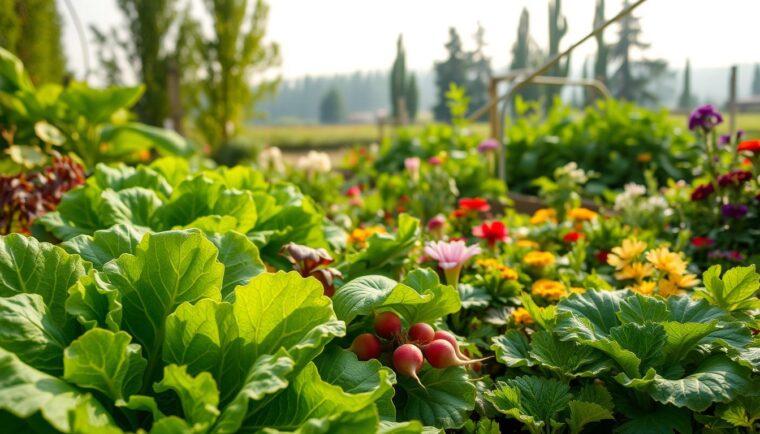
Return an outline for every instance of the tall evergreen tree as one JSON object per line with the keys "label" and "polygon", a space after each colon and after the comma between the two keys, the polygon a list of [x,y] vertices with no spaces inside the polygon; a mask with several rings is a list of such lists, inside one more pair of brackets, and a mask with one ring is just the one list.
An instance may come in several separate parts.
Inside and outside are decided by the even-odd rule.
{"label": "tall evergreen tree", "polygon": [[445,46],[448,52],[448,56],[446,60],[435,64],[436,81],[436,104],[433,110],[435,119],[439,121],[447,122],[451,120],[451,116],[446,95],[449,89],[450,84],[454,83],[460,86],[464,86],[467,79],[467,63],[466,54],[463,50],[460,37],[453,27],[449,29],[449,40]]}
{"label": "tall evergreen tree", "polygon": [[[639,19],[632,14],[628,14],[620,20],[619,39],[615,45],[611,54],[613,59],[619,61],[619,66],[611,78],[611,86],[613,95],[617,98],[644,104],[657,102],[658,98],[657,93],[650,90],[650,84],[667,72],[667,63],[661,59],[651,59],[643,58],[636,60],[632,58],[633,50],[645,51],[651,45],[641,40],[642,31]],[[629,0],[624,0],[624,7],[629,6]]]}
{"label": "tall evergreen tree", "polygon": [[[512,48],[512,59],[509,70],[513,71],[535,67],[541,62],[543,55],[535,42],[530,36],[530,31],[529,24],[530,18],[527,8],[523,8],[519,21],[517,38]],[[540,95],[540,89],[536,86],[529,85],[517,92],[526,100],[538,100]]]}
{"label": "tall evergreen tree", "polygon": [[417,116],[419,107],[419,93],[416,76],[414,73],[410,73],[408,77],[406,89],[405,88],[406,94],[405,98],[407,111],[409,118],[410,122],[414,122]]}
{"label": "tall evergreen tree", "polygon": [[[604,40],[604,32],[599,32],[595,37],[597,46],[597,50],[594,68],[594,78],[603,82],[606,83],[608,78],[607,76],[608,56],[609,48]],[[605,0],[597,0],[593,24],[595,29],[605,23]]]}
{"label": "tall evergreen tree", "polygon": [[342,95],[336,87],[332,87],[322,98],[320,102],[320,122],[324,124],[337,124],[342,122],[345,118],[345,103]]}
{"label": "tall evergreen tree", "polygon": [[252,88],[253,73],[263,73],[280,63],[279,46],[274,43],[264,43],[269,11],[268,5],[262,0],[256,0],[253,11],[249,12],[249,0],[205,0],[204,4],[213,19],[214,35],[203,42],[202,56],[205,72],[202,82],[202,96],[204,100],[197,117],[197,125],[207,141],[212,147],[217,148],[228,143],[230,138],[236,134],[247,109],[255,115],[256,103],[275,92],[279,83],[279,78],[270,80],[259,77],[256,87]]}
{"label": "tall evergreen tree", "polygon": [[487,104],[488,100],[488,87],[492,72],[491,69],[491,59],[485,55],[485,30],[479,22],[478,27],[474,37],[475,46],[474,50],[468,53],[468,79],[466,85],[467,92],[470,99],[469,111],[473,112]]}
{"label": "tall evergreen tree", "polygon": [[[552,58],[559,53],[559,48],[561,40],[567,32],[567,18],[561,14],[561,0],[549,0],[549,19],[549,57]],[[549,71],[547,75],[561,77],[567,77],[569,72],[570,56],[568,55],[557,63]],[[552,86],[546,88],[545,109],[548,112],[553,103],[554,98],[561,94],[562,86]]]}
{"label": "tall evergreen tree", "polygon": [[[399,35],[397,42],[397,53],[391,70],[390,79],[391,112],[393,118],[397,123],[401,123],[403,117],[408,115],[406,96],[407,78],[405,60],[405,50],[403,44],[403,36]],[[402,115],[402,109],[404,112]]]}
{"label": "tall evergreen tree", "polygon": [[678,103],[678,107],[682,109],[689,109],[693,107],[695,99],[691,92],[691,72],[690,63],[689,59],[687,59],[684,71],[684,78],[682,91]]}
{"label": "tall evergreen tree", "polygon": [[57,9],[55,0],[0,0],[0,45],[17,56],[23,63],[33,82],[38,83],[59,83],[63,81],[66,68],[61,41],[61,19]]}
{"label": "tall evergreen tree", "polygon": [[753,77],[752,86],[752,95],[755,96],[760,96],[760,65],[755,65],[754,73]]}

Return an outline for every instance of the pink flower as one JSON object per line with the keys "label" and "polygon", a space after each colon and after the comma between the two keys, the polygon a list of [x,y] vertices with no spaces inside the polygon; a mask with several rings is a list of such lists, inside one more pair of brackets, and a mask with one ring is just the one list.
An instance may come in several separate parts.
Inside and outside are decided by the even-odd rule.
{"label": "pink flower", "polygon": [[421,162],[419,158],[417,157],[411,157],[405,159],[404,163],[406,170],[410,171],[411,172],[415,172],[419,170]]}
{"label": "pink flower", "polygon": [[427,242],[424,249],[425,253],[434,260],[438,261],[438,265],[445,270],[461,267],[465,262],[474,256],[481,253],[480,247],[476,245],[470,246],[466,246],[465,241],[456,241],[450,242],[436,241],[434,242]]}
{"label": "pink flower", "polygon": [[439,214],[431,218],[427,223],[427,229],[430,231],[436,231],[442,229],[446,222],[446,220],[444,216],[440,214]]}
{"label": "pink flower", "polygon": [[443,160],[439,157],[437,156],[433,156],[428,159],[428,163],[434,166],[437,166],[443,164]]}
{"label": "pink flower", "polygon": [[357,197],[361,195],[361,189],[359,186],[355,185],[350,187],[349,187],[346,192],[346,196],[351,197]]}
{"label": "pink flower", "polygon": [[490,138],[481,142],[477,147],[478,153],[486,153],[497,150],[500,145],[498,141],[494,139]]}

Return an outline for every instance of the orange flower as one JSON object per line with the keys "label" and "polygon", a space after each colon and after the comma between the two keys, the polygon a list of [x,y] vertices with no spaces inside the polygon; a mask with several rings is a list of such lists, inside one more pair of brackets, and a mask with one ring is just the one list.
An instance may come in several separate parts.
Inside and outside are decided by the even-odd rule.
{"label": "orange flower", "polygon": [[531,294],[549,299],[558,299],[563,296],[567,295],[567,289],[562,282],[546,279],[540,279],[532,284],[531,289]]}
{"label": "orange flower", "polygon": [[534,225],[540,225],[547,222],[557,223],[557,215],[556,210],[549,208],[545,208],[536,210],[530,220],[530,223]]}
{"label": "orange flower", "polygon": [[385,227],[380,226],[372,226],[374,227],[360,228],[356,228],[349,234],[348,239],[348,244],[354,244],[360,247],[365,247],[368,239],[373,235],[377,233],[382,234],[386,233]]}
{"label": "orange flower", "polygon": [[740,143],[737,149],[740,152],[750,152],[754,154],[760,152],[760,139],[754,139],[750,140],[744,141]]}
{"label": "orange flower", "polygon": [[512,316],[516,324],[533,324],[534,321],[529,312],[523,307],[519,307],[512,312]]}
{"label": "orange flower", "polygon": [[654,292],[656,286],[656,282],[650,281],[644,281],[631,286],[631,290],[638,293],[645,295],[652,295]]}
{"label": "orange flower", "polygon": [[539,267],[543,267],[551,265],[555,263],[555,258],[553,254],[549,252],[539,251],[534,251],[526,254],[523,258],[523,263],[529,266]]}
{"label": "orange flower", "polygon": [[598,217],[597,213],[589,209],[585,208],[572,208],[568,213],[568,217],[571,219],[581,221],[590,221],[594,220]]}
{"label": "orange flower", "polygon": [[534,241],[525,239],[524,239],[516,241],[516,245],[519,247],[524,248],[536,249],[540,248],[540,244]]}

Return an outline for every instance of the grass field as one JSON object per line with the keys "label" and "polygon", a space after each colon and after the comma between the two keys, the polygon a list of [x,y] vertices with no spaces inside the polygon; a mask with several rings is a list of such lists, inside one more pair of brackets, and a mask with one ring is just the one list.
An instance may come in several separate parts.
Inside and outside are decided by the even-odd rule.
{"label": "grass field", "polygon": [[[329,149],[361,144],[368,144],[378,142],[380,137],[377,125],[373,124],[361,124],[359,125],[317,125],[295,126],[246,126],[240,139],[242,143],[259,146],[264,145],[276,146],[285,149],[295,150],[316,148]],[[760,138],[760,113],[740,113],[737,117],[737,128],[742,129],[747,133],[745,137],[754,138]],[[688,126],[688,114],[674,114],[670,116],[675,125]],[[476,133],[484,136],[488,135],[488,123],[479,123],[472,126]],[[728,118],[718,129],[722,134],[728,131]],[[414,130],[423,129],[422,124],[408,127]],[[386,127],[384,135],[392,134],[392,128]]]}

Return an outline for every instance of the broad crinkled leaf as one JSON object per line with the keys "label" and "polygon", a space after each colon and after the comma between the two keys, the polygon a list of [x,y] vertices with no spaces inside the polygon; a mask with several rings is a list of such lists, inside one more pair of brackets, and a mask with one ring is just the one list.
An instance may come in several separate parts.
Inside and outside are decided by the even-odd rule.
{"label": "broad crinkled leaf", "polygon": [[673,296],[666,299],[670,313],[669,320],[684,323],[691,323],[695,322],[702,323],[725,319],[727,316],[725,311],[717,307],[711,305],[706,300],[700,299],[695,299],[689,296]]}
{"label": "broad crinkled leaf", "polygon": [[133,225],[141,227],[143,231],[150,226],[152,217],[154,213],[161,205],[162,201],[154,191],[140,187],[133,187],[116,192],[108,188],[101,192],[100,200],[97,210],[99,218],[105,228],[118,224]]}
{"label": "broad crinkled leaf", "polygon": [[79,277],[85,275],[88,270],[88,266],[78,255],[70,255],[60,248],[47,243],[40,242],[33,238],[17,234],[0,237],[0,297],[8,297],[21,293],[40,295],[48,309],[51,319],[57,326],[65,329],[70,320],[66,315],[65,306],[69,287],[73,285]]}
{"label": "broad crinkled leaf", "polygon": [[[142,346],[150,366],[155,366],[155,360],[159,360],[164,338],[166,317],[184,302],[193,302],[205,298],[220,301],[224,266],[217,261],[217,248],[198,230],[183,230],[144,235],[134,254],[125,254],[105,266],[103,273],[110,284],[120,292],[123,309],[122,328],[130,332],[134,339]],[[146,374],[153,375],[153,371]]]}
{"label": "broad crinkled leaf", "polygon": [[131,395],[138,392],[142,385],[142,380],[147,362],[142,356],[139,345],[130,343],[131,337],[128,333],[120,331],[115,333],[104,329],[93,328],[71,343],[64,353],[64,379],[80,387],[98,390],[114,401],[125,400]]}
{"label": "broad crinkled leaf", "polygon": [[624,323],[632,322],[641,323],[648,321],[653,322],[658,322],[670,320],[670,313],[667,304],[662,300],[656,297],[646,296],[639,294],[634,295],[626,298],[620,303],[620,310],[618,313],[619,320]]}
{"label": "broad crinkled leaf", "polygon": [[615,327],[610,330],[610,337],[625,350],[632,352],[640,361],[638,368],[641,371],[645,371],[650,367],[655,365],[662,360],[663,355],[662,353],[667,341],[666,329],[661,324],[653,323],[646,323],[642,324],[634,323],[627,323],[621,326]]}
{"label": "broad crinkled leaf", "polygon": [[41,371],[54,375],[60,375],[63,371],[63,350],[74,337],[65,333],[58,325],[53,322],[48,310],[39,294],[18,294],[11,297],[0,297],[0,347],[13,353],[26,364]]}
{"label": "broad crinkled leaf", "polygon": [[224,277],[222,289],[222,296],[225,300],[231,294],[235,287],[247,284],[251,278],[266,271],[265,267],[259,256],[259,250],[247,237],[237,232],[230,231],[221,235],[219,234],[209,235],[209,239],[215,244],[219,251],[219,255],[218,259],[225,267]]}
{"label": "broad crinkled leaf", "polygon": [[760,308],[760,301],[755,295],[760,287],[760,275],[755,270],[755,266],[737,267],[730,269],[720,278],[721,270],[720,265],[714,265],[704,273],[703,280],[705,287],[696,290],[695,295],[706,299],[712,304],[731,312],[736,311]]}
{"label": "broad crinkled leaf", "polygon": [[212,426],[219,414],[219,392],[213,377],[207,372],[203,372],[195,376],[188,374],[186,367],[172,364],[164,367],[164,375],[160,382],[154,384],[154,390],[159,393],[171,390],[178,396],[185,418],[195,429],[202,430]]}
{"label": "broad crinkled leaf", "polygon": [[561,312],[569,312],[586,319],[600,335],[606,335],[612,327],[619,325],[619,321],[617,317],[617,313],[620,309],[620,305],[622,297],[625,293],[624,291],[597,291],[593,290],[582,294],[574,294],[558,303],[558,310]]}
{"label": "broad crinkled leaf", "polygon": [[111,284],[104,280],[104,274],[91,269],[87,276],[83,276],[68,290],[69,296],[66,302],[66,312],[74,317],[86,328],[100,327],[114,331],[120,331],[122,316],[121,292]]}
{"label": "broad crinkled leaf", "polygon": [[529,431],[533,432],[545,426],[552,426],[554,421],[558,421],[558,414],[567,407],[572,398],[569,387],[564,384],[552,379],[532,376],[522,376],[502,382],[498,382],[494,390],[487,393],[487,398],[498,411],[523,423],[530,427]]}
{"label": "broad crinkled leaf", "polygon": [[568,403],[570,410],[570,417],[566,420],[571,434],[579,434],[587,424],[609,419],[614,419],[612,412],[608,409],[600,405],[595,403],[573,400]]}
{"label": "broad crinkled leaf", "polygon": [[458,312],[461,308],[461,303],[459,293],[453,286],[441,284],[438,274],[433,270],[427,268],[413,270],[407,274],[402,283],[422,294],[432,293],[432,302],[419,305],[414,305],[408,309],[402,306],[395,308],[404,318],[411,323],[422,322],[433,322],[446,315]]}
{"label": "broad crinkled leaf", "polygon": [[526,367],[534,366],[535,362],[530,358],[530,345],[526,336],[522,333],[516,330],[508,330],[504,335],[493,337],[491,348],[495,353],[496,360],[512,368],[527,366]]}
{"label": "broad crinkled leaf", "polygon": [[544,331],[540,331],[533,334],[529,353],[531,358],[539,365],[566,376],[573,377],[595,377],[611,367],[609,361],[593,348],[566,341],[562,341],[554,334]]}
{"label": "broad crinkled leaf", "polygon": [[415,381],[404,376],[396,377],[403,391],[398,392],[399,397],[396,401],[399,421],[419,420],[425,425],[443,428],[454,428],[461,427],[465,422],[469,414],[475,407],[476,388],[468,376],[466,370],[460,367],[451,367],[443,369],[427,369],[419,372],[420,380],[425,388],[420,387]]}
{"label": "broad crinkled leaf", "polygon": [[346,263],[341,266],[341,270],[346,277],[351,279],[366,275],[377,274],[396,276],[396,271],[419,238],[419,220],[406,214],[400,214],[398,222],[398,228],[396,234],[374,234],[369,238],[366,248],[348,257]]}
{"label": "broad crinkled leaf", "polygon": [[713,321],[706,323],[683,323],[672,321],[661,323],[665,330],[667,337],[667,342],[664,349],[666,361],[677,364],[681,362],[691,350],[707,336],[717,329],[717,321]]}
{"label": "broad crinkled leaf", "polygon": [[639,434],[643,433],[652,434],[672,434],[675,432],[681,434],[691,434],[692,430],[692,414],[687,410],[670,406],[666,406],[628,415],[629,420],[619,425],[616,430],[622,434]]}
{"label": "broad crinkled leaf", "polygon": [[100,196],[101,190],[87,186],[81,186],[64,194],[61,201],[54,212],[47,213],[38,218],[34,223],[39,223],[61,240],[67,240],[82,234],[91,234],[95,231],[105,227],[97,212],[101,201]]}
{"label": "broad crinkled leaf", "polygon": [[68,414],[80,405],[86,405],[91,424],[95,426],[107,426],[113,424],[111,417],[98,401],[88,394],[83,393],[75,387],[57,378],[36,370],[20,361],[15,355],[0,348],[0,405],[0,409],[8,412],[21,419],[30,418],[39,413],[46,422],[59,431],[68,432],[70,428]]}
{"label": "broad crinkled leaf", "polygon": [[92,263],[95,268],[100,270],[108,262],[124,253],[128,253],[133,254],[146,231],[135,226],[124,224],[119,224],[113,226],[108,229],[95,231],[93,235],[80,235],[73,238],[60,244],[60,247],[72,254],[78,254],[84,259]]}
{"label": "broad crinkled leaf", "polygon": [[140,165],[136,168],[122,164],[117,164],[109,166],[101,163],[97,165],[92,175],[88,180],[88,184],[92,184],[103,190],[110,188],[115,191],[119,191],[133,187],[141,187],[155,191],[163,198],[170,197],[172,190],[172,186],[156,171],[149,167]]}

